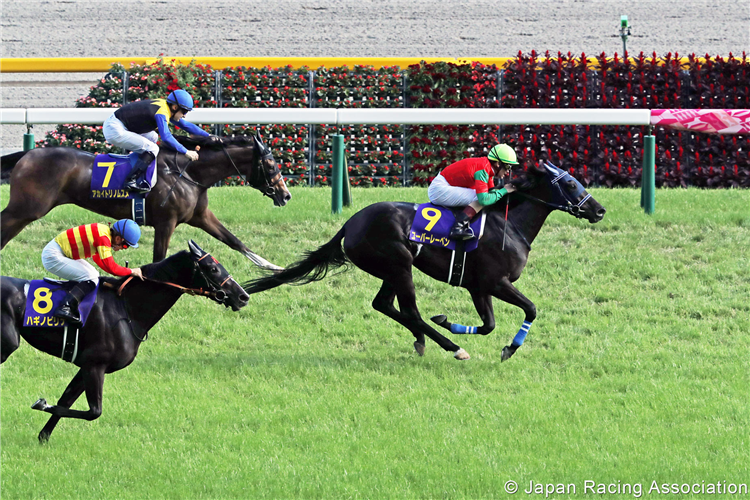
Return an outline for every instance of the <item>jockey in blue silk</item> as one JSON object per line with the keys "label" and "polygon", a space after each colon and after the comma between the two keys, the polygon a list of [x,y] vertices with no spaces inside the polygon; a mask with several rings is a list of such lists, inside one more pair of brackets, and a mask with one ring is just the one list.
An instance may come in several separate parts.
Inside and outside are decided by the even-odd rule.
{"label": "jockey in blue silk", "polygon": [[151,99],[132,102],[118,109],[104,122],[103,131],[106,140],[111,144],[140,154],[136,163],[124,186],[128,190],[139,192],[148,192],[152,187],[146,182],[138,184],[137,178],[144,174],[152,161],[158,156],[159,148],[156,142],[159,138],[177,152],[184,154],[193,162],[199,159],[197,151],[189,151],[174,139],[169,127],[169,123],[194,135],[209,136],[203,129],[185,120],[184,116],[193,109],[193,100],[188,92],[179,89],[174,91],[165,99]]}

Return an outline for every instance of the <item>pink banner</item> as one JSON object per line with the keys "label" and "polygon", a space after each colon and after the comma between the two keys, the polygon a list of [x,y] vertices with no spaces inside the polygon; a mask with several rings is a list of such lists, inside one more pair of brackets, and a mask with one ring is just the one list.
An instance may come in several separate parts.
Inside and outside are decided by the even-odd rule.
{"label": "pink banner", "polygon": [[651,114],[650,124],[676,129],[718,134],[750,134],[750,110],[746,109],[652,109]]}

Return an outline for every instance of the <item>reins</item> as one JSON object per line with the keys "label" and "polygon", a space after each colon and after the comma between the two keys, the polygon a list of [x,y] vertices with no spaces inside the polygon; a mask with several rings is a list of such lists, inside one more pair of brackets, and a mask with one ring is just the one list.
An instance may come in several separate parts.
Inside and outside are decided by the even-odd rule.
{"label": "reins", "polygon": [[[265,188],[253,186],[260,191],[264,196],[273,197],[277,185],[283,181],[283,176],[279,175],[279,177],[274,183],[271,179],[269,174],[262,167],[259,160],[256,167],[259,171],[259,178],[265,184]],[[179,174],[177,180],[173,183],[159,207],[164,207],[178,181],[181,179],[186,181],[201,188],[208,189],[208,187],[201,184],[188,177],[186,170],[193,162],[188,162],[183,168],[176,171],[169,169],[167,171],[172,174]],[[220,144],[223,151],[232,166],[240,178],[243,175],[232,158],[225,144],[222,142]],[[264,161],[269,157],[273,158],[269,150],[265,154],[258,146],[258,153]],[[195,147],[197,152],[199,147]]]}
{"label": "reins", "polygon": [[[144,276],[142,280],[167,285],[176,288],[182,292],[192,296],[203,296],[211,298],[219,302],[224,302],[227,293],[220,289],[226,282],[233,278],[229,274],[224,281],[218,285],[219,289],[215,291],[211,290],[205,290],[202,288],[191,288],[182,286],[175,283],[157,280],[152,279]],[[131,275],[123,281],[119,287],[108,282],[103,282],[102,285],[116,290],[117,296],[121,297],[125,287],[135,278]],[[206,282],[210,286],[210,282],[205,276],[199,268],[198,269]],[[206,253],[197,262],[211,254]]]}

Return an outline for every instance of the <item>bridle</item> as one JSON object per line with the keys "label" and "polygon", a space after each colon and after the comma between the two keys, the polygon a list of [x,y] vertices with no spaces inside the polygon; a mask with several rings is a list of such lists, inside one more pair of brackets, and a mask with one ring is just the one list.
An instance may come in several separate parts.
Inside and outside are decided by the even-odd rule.
{"label": "bridle", "polygon": [[[207,289],[202,288],[194,288],[184,287],[175,283],[157,280],[143,276],[144,281],[149,281],[166,285],[177,289],[184,293],[194,296],[204,296],[210,298],[218,303],[223,303],[227,297],[227,293],[221,288],[233,277],[229,274],[220,284],[209,278],[201,268],[199,262],[207,257],[214,258],[208,253],[206,253],[198,259],[193,261],[194,266],[193,271],[193,278],[196,272],[200,274],[204,281]],[[117,289],[117,293],[118,297],[122,295],[124,289],[135,277],[131,275],[123,281],[123,282]],[[104,281],[103,285],[114,288],[116,286]]]}
{"label": "bridle", "polygon": [[[270,160],[274,160],[271,150],[264,147],[255,139],[255,147],[261,158],[256,157],[257,164],[254,167],[254,175],[255,179],[250,181],[251,186],[259,190],[265,196],[272,198],[275,193],[277,185],[283,181],[283,177],[279,174],[276,181],[272,181],[273,177],[280,173],[279,166],[274,163],[274,167],[268,170],[263,167],[263,162]],[[230,152],[222,142],[222,149],[239,176],[241,177],[242,175],[229,153]]]}
{"label": "bridle", "polygon": [[[557,202],[546,201],[522,192],[517,192],[521,196],[538,202],[546,205],[553,209],[564,211],[578,218],[583,218],[581,210],[583,205],[591,196],[576,179],[567,172],[555,166],[551,162],[547,162],[544,166],[548,182],[553,188],[552,190]],[[571,180],[574,182],[577,188],[575,192],[571,194],[560,186],[561,182],[567,182]],[[577,201],[577,198],[585,194],[580,201]]]}

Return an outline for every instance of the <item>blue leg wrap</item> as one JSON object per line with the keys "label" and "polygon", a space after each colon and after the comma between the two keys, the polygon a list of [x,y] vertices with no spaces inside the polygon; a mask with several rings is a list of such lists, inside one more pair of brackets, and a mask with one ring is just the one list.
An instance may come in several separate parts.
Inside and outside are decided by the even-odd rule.
{"label": "blue leg wrap", "polygon": [[466,326],[454,323],[450,327],[450,331],[455,334],[475,334],[478,327],[474,327]]}
{"label": "blue leg wrap", "polygon": [[512,342],[512,346],[520,347],[523,343],[527,335],[532,324],[531,322],[525,320],[522,325]]}

